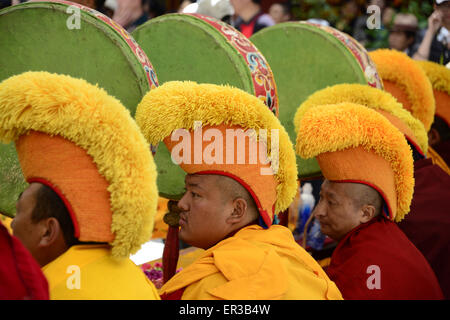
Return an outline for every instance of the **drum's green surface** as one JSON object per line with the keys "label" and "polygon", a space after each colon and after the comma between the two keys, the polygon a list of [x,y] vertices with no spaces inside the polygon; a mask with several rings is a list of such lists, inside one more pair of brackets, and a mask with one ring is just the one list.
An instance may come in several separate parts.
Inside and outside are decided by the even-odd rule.
{"label": "drum's green surface", "polygon": [[157,151],[154,157],[155,162],[157,165],[157,169],[158,173],[157,180],[158,189],[160,196],[164,197],[168,199],[177,200],[181,199],[185,191],[185,179],[186,173],[182,170],[180,166],[176,165],[172,162],[171,155],[169,151],[164,143],[159,143],[157,147]]}
{"label": "drum's green surface", "polygon": [[14,216],[15,210],[15,204],[20,194],[25,188],[27,185],[23,177],[21,169],[18,161],[14,143],[6,145],[4,144],[0,144],[0,153],[1,157],[0,162],[0,213],[10,216]]}
{"label": "drum's green surface", "polygon": [[74,21],[73,13],[66,13],[68,5],[62,3],[31,2],[6,8],[0,11],[0,81],[14,75],[29,71],[45,71],[65,74],[84,79],[103,88],[111,95],[119,99],[130,111],[133,116],[135,109],[142,97],[150,88],[143,68],[138,59],[123,38],[107,24],[90,13],[83,10],[79,10],[80,16],[79,29],[69,29],[67,25]]}
{"label": "drum's green surface", "polygon": [[[146,92],[150,91],[149,68],[145,68],[147,58],[138,54],[138,46],[129,43],[131,38],[110,20],[96,11],[75,4],[40,2],[30,2],[6,8],[0,11],[0,81],[27,71],[46,71],[82,78],[93,84],[97,84],[122,102],[134,116],[136,107]],[[13,143],[9,145],[0,145],[0,212],[10,216],[14,215],[17,196],[24,190],[26,183],[22,175]],[[76,26],[74,14],[79,16],[79,28],[69,29],[68,25]],[[66,12],[70,5],[79,6],[79,10]]]}
{"label": "drum's green surface", "polygon": [[[158,75],[159,84],[169,81],[178,80],[190,80],[200,83],[227,84],[241,89],[254,95],[254,88],[250,71],[246,61],[220,31],[198,17],[181,14],[169,14],[150,20],[137,28],[132,34],[151,61]],[[172,162],[169,152],[163,143],[159,143],[155,158],[158,171],[158,188],[161,196],[171,199],[179,199],[184,192],[184,184],[185,172],[177,165]]]}
{"label": "drum's green surface", "polygon": [[250,71],[244,59],[219,31],[204,21],[194,16],[178,14],[169,14],[150,20],[137,28],[132,34],[149,58],[156,70],[160,84],[174,80],[191,80],[199,83],[228,84],[244,90],[254,95],[254,91]]}
{"label": "drum's green surface", "polygon": [[[310,95],[316,91],[335,84],[344,83],[356,83],[367,84],[365,74],[355,57],[346,46],[332,35],[317,27],[306,24],[291,22],[276,25],[262,30],[252,36],[251,40],[264,55],[272,68],[277,86],[280,107],[279,112],[280,121],[285,127],[294,145],[296,141],[296,136],[293,123],[293,119],[298,107]],[[297,157],[299,176],[304,177],[316,176],[320,174],[320,169],[315,159],[303,159]]]}

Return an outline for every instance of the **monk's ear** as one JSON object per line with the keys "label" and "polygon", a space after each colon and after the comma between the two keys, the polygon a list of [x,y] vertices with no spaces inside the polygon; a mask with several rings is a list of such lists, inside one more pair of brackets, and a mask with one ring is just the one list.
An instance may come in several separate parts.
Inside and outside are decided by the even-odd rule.
{"label": "monk's ear", "polygon": [[246,200],[238,197],[238,198],[234,199],[233,202],[233,212],[228,216],[227,221],[228,223],[233,224],[239,223],[245,218],[248,208],[248,206]]}
{"label": "monk's ear", "polygon": [[368,204],[364,205],[363,205],[360,212],[360,222],[363,223],[369,222],[370,220],[376,216],[376,210],[375,206]]}
{"label": "monk's ear", "polygon": [[49,217],[51,218],[47,218],[43,219],[39,222],[41,231],[41,235],[39,243],[40,248],[41,247],[50,247],[60,240],[62,235],[62,230],[60,225],[57,219],[53,217]]}
{"label": "monk's ear", "polygon": [[434,146],[440,143],[441,139],[439,132],[435,128],[431,128],[429,132],[428,133],[428,139],[429,145],[433,147]]}

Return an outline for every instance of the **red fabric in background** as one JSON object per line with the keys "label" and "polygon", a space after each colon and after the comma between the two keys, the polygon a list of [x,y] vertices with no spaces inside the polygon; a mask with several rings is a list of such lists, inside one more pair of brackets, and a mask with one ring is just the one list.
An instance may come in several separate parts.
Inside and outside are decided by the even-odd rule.
{"label": "red fabric in background", "polygon": [[445,299],[450,299],[450,176],[437,165],[433,165],[431,159],[424,159],[415,162],[414,168],[415,180],[415,188],[410,213],[398,225],[400,229],[404,232],[409,239],[422,253],[428,261],[435,273],[444,294]]}
{"label": "red fabric in background", "polygon": [[0,300],[44,300],[49,299],[48,283],[38,264],[27,250],[18,239],[10,235],[7,230],[0,222]]}
{"label": "red fabric in background", "polygon": [[[347,234],[339,243],[332,255],[330,265],[326,271],[329,276],[336,284],[345,299],[377,300],[382,299],[388,300],[403,299],[407,300],[414,299],[442,299],[443,295],[433,271],[421,253],[407,238],[394,222],[379,216],[366,223],[359,226]],[[377,266],[379,270],[380,288],[369,288],[368,283],[374,284],[370,279],[376,274],[370,270],[370,266]]]}

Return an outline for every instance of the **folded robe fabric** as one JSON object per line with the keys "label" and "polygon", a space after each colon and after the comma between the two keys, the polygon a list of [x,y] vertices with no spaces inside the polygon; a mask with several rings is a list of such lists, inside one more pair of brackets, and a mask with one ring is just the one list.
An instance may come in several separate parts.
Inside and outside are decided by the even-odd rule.
{"label": "folded robe fabric", "polygon": [[260,300],[273,299],[285,299],[289,300],[300,299],[342,299],[341,295],[335,284],[329,279],[323,270],[309,254],[294,241],[292,234],[287,228],[277,225],[272,225],[268,230],[254,224],[238,231],[235,235],[222,241],[215,246],[205,251],[197,260],[177,274],[159,290],[163,299],[173,293],[180,292],[177,296],[187,300],[194,299],[224,299],[229,300],[238,299],[256,299]]}
{"label": "folded robe fabric", "polygon": [[447,203],[450,196],[450,176],[438,166],[432,163],[431,159],[423,159],[415,162],[414,167],[415,184],[414,195],[411,205],[411,209],[408,215],[398,225],[400,229],[404,232],[409,239],[421,252],[425,257],[434,271],[444,294],[445,299],[450,299],[450,216]]}
{"label": "folded robe fabric", "polygon": [[42,269],[49,282],[50,294],[51,300],[111,300],[122,299],[139,300],[159,300],[159,296],[154,286],[143,272],[129,259],[124,259],[118,260],[111,257],[109,245],[98,245],[77,245],[73,246],[67,251],[56,259],[45,266]]}
{"label": "folded robe fabric", "polygon": [[330,265],[327,269],[327,273],[341,291],[344,299],[373,300],[416,299],[420,300],[431,299],[443,299],[443,294],[433,271],[423,256],[401,231],[395,223],[380,216],[350,231],[339,243],[332,255]]}

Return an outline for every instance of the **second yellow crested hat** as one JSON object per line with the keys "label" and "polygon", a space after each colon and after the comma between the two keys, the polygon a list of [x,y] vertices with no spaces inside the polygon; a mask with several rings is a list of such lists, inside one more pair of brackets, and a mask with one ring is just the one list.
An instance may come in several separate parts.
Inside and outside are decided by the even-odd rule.
{"label": "second yellow crested hat", "polygon": [[429,131],[433,122],[435,111],[435,101],[431,84],[423,70],[417,65],[415,61],[402,52],[388,49],[379,49],[368,53],[375,63],[384,85],[385,90],[391,93],[412,115],[423,123],[426,130]]}
{"label": "second yellow crested hat", "polygon": [[164,143],[172,154],[172,159],[181,153],[180,142],[186,139],[191,142],[183,151],[178,164],[186,173],[223,175],[232,178],[242,185],[252,196],[266,225],[270,227],[276,214],[288,208],[296,193],[297,187],[297,173],[295,153],[293,147],[285,130],[276,117],[261,100],[239,89],[227,86],[189,82],[172,81],[164,84],[146,95],[138,106],[136,114],[136,120],[150,144]]}
{"label": "second yellow crested hat", "polygon": [[414,188],[413,165],[412,153],[402,133],[396,128],[383,116],[377,112],[362,105],[351,103],[339,103],[341,104],[317,106],[305,112],[299,121],[296,151],[302,158],[309,158],[316,157],[324,177],[332,182],[345,182],[365,184],[377,190],[384,200],[386,207],[384,213],[388,218],[397,222],[402,220],[409,210]]}
{"label": "second yellow crested hat", "polygon": [[432,85],[433,90],[436,103],[436,116],[441,118],[450,126],[450,69],[431,61],[416,61],[423,70],[424,70]]}
{"label": "second yellow crested hat", "polygon": [[395,127],[401,131],[412,146],[422,155],[426,155],[428,148],[428,140],[427,133],[422,123],[417,119],[412,116],[410,112],[403,108],[401,104],[389,93],[385,91],[365,85],[357,84],[338,84],[318,91],[313,94],[305,101],[299,107],[294,118],[294,123],[297,133],[301,117],[310,109],[320,105],[332,105],[346,102],[360,104],[376,111],[386,117]]}

